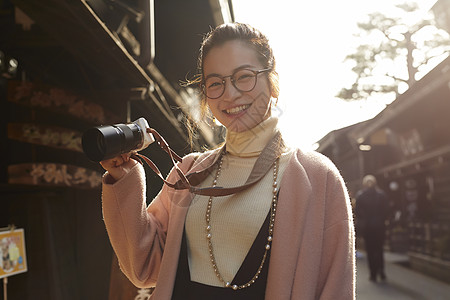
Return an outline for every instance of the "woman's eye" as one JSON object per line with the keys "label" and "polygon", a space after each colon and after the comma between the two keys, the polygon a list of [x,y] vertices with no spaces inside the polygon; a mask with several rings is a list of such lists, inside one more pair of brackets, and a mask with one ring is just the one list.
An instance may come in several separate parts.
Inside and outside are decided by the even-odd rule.
{"label": "woman's eye", "polygon": [[207,87],[209,88],[213,88],[220,87],[222,84],[222,82],[216,81],[218,82],[213,82],[209,83]]}
{"label": "woman's eye", "polygon": [[246,73],[242,74],[236,74],[238,75],[236,80],[238,81],[242,81],[247,80],[253,77],[254,75],[251,73]]}

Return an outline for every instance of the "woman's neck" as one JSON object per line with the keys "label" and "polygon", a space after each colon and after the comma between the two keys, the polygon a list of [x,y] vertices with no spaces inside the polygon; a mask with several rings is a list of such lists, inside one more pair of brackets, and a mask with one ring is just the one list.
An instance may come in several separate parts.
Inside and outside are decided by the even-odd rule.
{"label": "woman's neck", "polygon": [[236,132],[228,131],[226,137],[226,149],[228,153],[235,156],[244,157],[251,157],[258,156],[266,145],[274,135],[278,129],[277,130],[278,119],[275,117],[269,117],[269,118],[260,123],[252,129],[246,131],[240,132]]}

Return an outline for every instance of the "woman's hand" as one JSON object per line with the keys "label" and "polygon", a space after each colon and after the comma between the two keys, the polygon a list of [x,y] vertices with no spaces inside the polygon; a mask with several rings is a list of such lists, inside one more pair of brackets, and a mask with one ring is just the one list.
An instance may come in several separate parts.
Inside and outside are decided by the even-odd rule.
{"label": "woman's hand", "polygon": [[135,160],[130,158],[130,156],[134,153],[125,153],[127,154],[122,154],[116,157],[106,160],[100,162],[101,166],[113,177],[115,181],[119,180],[121,178],[129,172],[138,162]]}

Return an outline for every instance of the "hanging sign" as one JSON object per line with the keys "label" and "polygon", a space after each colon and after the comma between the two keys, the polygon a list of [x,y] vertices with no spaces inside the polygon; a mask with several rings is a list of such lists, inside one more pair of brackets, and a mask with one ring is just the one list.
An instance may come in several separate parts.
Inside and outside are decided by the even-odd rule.
{"label": "hanging sign", "polygon": [[70,129],[53,126],[30,123],[8,123],[7,128],[8,138],[24,142],[56,148],[80,152],[82,152],[81,139],[82,134],[80,132]]}
{"label": "hanging sign", "polygon": [[8,84],[7,100],[14,103],[33,108],[39,108],[65,115],[69,115],[79,119],[91,122],[95,124],[110,124],[117,123],[120,119],[113,113],[105,109],[99,104],[95,103],[88,99],[67,90],[51,86],[29,82],[10,80]]}
{"label": "hanging sign", "polygon": [[23,164],[8,165],[8,183],[13,184],[19,184],[43,186],[54,186],[71,187],[85,189],[91,189],[101,187],[101,179],[102,175],[98,172],[80,167],[71,165],[52,163],[23,163]]}
{"label": "hanging sign", "polygon": [[27,271],[27,266],[25,244],[24,234],[24,230],[20,229],[10,230],[9,229],[4,231],[0,231],[0,278],[8,277],[17,274],[22,273]]}

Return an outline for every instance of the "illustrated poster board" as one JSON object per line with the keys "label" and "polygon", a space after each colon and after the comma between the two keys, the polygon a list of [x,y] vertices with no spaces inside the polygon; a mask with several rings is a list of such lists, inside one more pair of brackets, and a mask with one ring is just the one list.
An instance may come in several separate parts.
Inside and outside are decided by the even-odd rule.
{"label": "illustrated poster board", "polygon": [[27,266],[25,245],[24,232],[23,228],[14,230],[0,231],[0,278],[8,277],[17,274],[22,273],[27,271]]}

